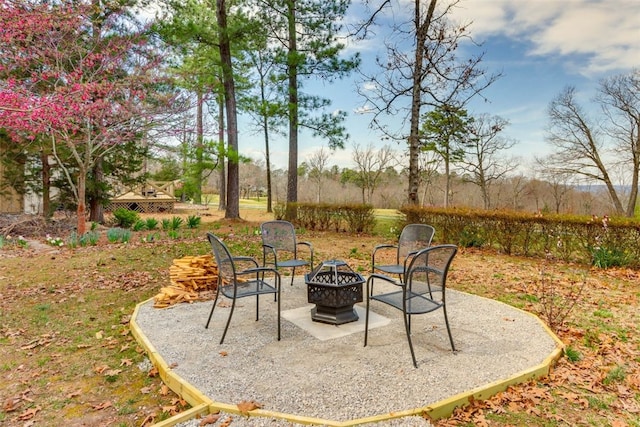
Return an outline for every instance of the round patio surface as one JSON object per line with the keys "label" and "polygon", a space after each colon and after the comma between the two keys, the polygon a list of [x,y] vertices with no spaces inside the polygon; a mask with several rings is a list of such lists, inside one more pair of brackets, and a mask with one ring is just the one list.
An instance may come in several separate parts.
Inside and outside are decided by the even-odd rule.
{"label": "round patio surface", "polygon": [[473,399],[487,398],[510,385],[546,375],[554,362],[562,353],[562,343],[537,317],[497,301],[451,290],[447,290],[447,311],[457,352],[451,352],[442,310],[412,318],[412,334],[418,368],[413,367],[400,311],[374,301],[371,305],[368,345],[364,348],[365,303],[356,304],[357,321],[336,326],[312,321],[304,279],[299,276],[292,287],[284,278],[282,288],[282,338],[277,340],[276,303],[269,297],[260,299],[260,319],[255,321],[255,298],[244,298],[238,301],[224,344],[219,343],[230,308],[229,300],[219,300],[208,330],[204,327],[212,305],[211,301],[176,305],[166,309],[155,309],[151,300],[139,304],[131,321],[132,330],[139,343],[144,347],[166,383],[194,407],[161,425],[197,426],[196,416],[221,411],[221,416],[233,416],[233,426],[288,426],[305,425],[348,426],[367,424],[385,426],[429,426],[429,420],[448,416],[457,407]]}

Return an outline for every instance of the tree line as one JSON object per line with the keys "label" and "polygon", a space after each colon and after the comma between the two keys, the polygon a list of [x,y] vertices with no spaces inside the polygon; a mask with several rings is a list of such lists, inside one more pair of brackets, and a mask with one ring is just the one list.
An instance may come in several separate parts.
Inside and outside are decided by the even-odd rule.
{"label": "tree line", "polygon": [[[356,72],[371,90],[360,92],[372,113],[371,125],[385,138],[401,143],[403,157],[399,175],[405,178],[403,203],[420,204],[433,177],[445,177],[444,206],[450,203],[452,177],[463,167],[465,178],[479,187],[485,209],[494,206],[492,185],[514,173],[517,162],[503,154],[516,143],[500,136],[508,123],[501,118],[468,112],[468,103],[501,77],[482,68],[483,54],[462,59],[457,52],[461,43],[470,41],[470,25],[454,23],[449,17],[460,1],[414,0],[412,12],[391,1],[368,2],[354,17],[349,0],[255,0],[244,2],[221,0],[161,0],[152,18],[139,0],[118,0],[106,3],[95,0],[0,0],[0,149],[11,179],[3,178],[2,185],[43,195],[45,215],[51,212],[48,202],[52,186],[61,190],[63,199],[76,207],[79,234],[84,231],[87,206],[90,220],[101,222],[103,205],[117,185],[144,181],[149,175],[149,159],[178,164],[179,174],[194,201],[201,201],[205,182],[213,176],[219,181],[220,205],[227,218],[239,218],[240,167],[247,162],[239,136],[238,115],[250,116],[264,139],[266,191],[269,211],[272,206],[272,171],[269,143],[274,134],[282,134],[288,137],[288,166],[286,170],[286,202],[298,201],[299,133],[305,131],[326,141],[327,150],[308,160],[318,199],[322,196],[323,174],[331,150],[344,148],[350,139],[344,126],[345,112],[330,112],[330,98],[305,91],[307,82],[319,79],[330,82]],[[550,103],[548,142],[556,147],[555,155],[538,161],[547,175],[564,182],[581,176],[593,182],[603,182],[617,214],[632,216],[637,199],[640,152],[639,75],[638,70],[603,81],[596,103],[602,107],[602,115],[590,119],[574,98],[575,88],[569,88]],[[354,146],[355,168],[346,180],[359,186],[364,200],[371,199],[378,182],[393,160],[387,147],[375,152],[370,147]],[[375,36],[375,25],[388,25],[391,35],[381,42],[380,56],[372,73],[362,72],[360,56],[345,54],[345,46]]]}

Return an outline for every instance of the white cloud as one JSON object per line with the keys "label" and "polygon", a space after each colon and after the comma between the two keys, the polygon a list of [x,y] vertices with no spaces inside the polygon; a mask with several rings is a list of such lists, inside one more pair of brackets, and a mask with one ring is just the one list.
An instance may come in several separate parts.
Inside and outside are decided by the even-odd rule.
{"label": "white cloud", "polygon": [[587,75],[611,71],[626,70],[640,65],[640,0],[539,0],[533,1],[511,0],[486,0],[480,1],[466,0],[456,9],[455,18],[461,22],[473,21],[470,30],[473,37],[480,40],[490,36],[502,35],[530,42],[531,48],[528,54],[537,56],[556,55],[564,56],[579,55],[587,58],[580,73]]}

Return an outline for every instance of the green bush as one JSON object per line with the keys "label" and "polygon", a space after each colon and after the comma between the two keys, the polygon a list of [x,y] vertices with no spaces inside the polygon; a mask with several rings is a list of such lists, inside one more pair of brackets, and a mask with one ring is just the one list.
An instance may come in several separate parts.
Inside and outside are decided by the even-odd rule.
{"label": "green bush", "polygon": [[593,260],[592,265],[599,268],[605,268],[622,266],[626,266],[630,263],[628,257],[621,248],[610,248],[601,246],[592,249]]}
{"label": "green bush", "polygon": [[107,238],[110,243],[116,243],[120,242],[125,243],[129,241],[131,237],[131,230],[125,229],[118,227],[110,228],[107,232]]}
{"label": "green bush", "polygon": [[100,236],[99,232],[95,231],[90,231],[80,236],[79,241],[80,246],[84,247],[87,246],[93,246],[97,245]]}
{"label": "green bush", "polygon": [[139,219],[139,215],[137,212],[129,210],[125,208],[117,208],[113,213],[115,221],[115,225],[119,227],[126,228],[131,228]]}
{"label": "green bush", "polygon": [[485,239],[482,235],[481,231],[478,226],[473,225],[469,225],[464,228],[460,234],[458,244],[463,247],[481,247],[485,244]]}
{"label": "green bush", "polygon": [[474,210],[462,208],[427,208],[408,206],[399,210],[404,214],[403,226],[410,223],[430,224],[436,228],[436,238],[438,243],[457,243],[463,246],[480,245],[500,250],[507,254],[561,259],[568,262],[576,262],[603,267],[623,266],[640,267],[640,220],[627,218],[600,218],[588,216],[544,214],[544,215],[522,212]]}
{"label": "green bush", "polygon": [[146,227],[146,221],[142,220],[143,219],[138,219],[133,225],[133,231],[141,231],[145,229]]}
{"label": "green bush", "polygon": [[175,216],[171,218],[169,226],[170,230],[177,230],[181,227],[184,222],[183,218],[176,216]]}
{"label": "green bush", "polygon": [[155,230],[158,226],[158,220],[154,218],[147,218],[146,221],[146,229],[149,230]]}
{"label": "green bush", "polygon": [[186,224],[189,229],[193,229],[198,228],[201,222],[201,217],[195,215],[191,215],[187,217]]}

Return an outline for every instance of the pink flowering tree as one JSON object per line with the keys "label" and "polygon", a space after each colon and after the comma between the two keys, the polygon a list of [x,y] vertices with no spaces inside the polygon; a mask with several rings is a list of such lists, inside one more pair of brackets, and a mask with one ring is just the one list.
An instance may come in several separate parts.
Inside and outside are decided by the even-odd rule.
{"label": "pink flowering tree", "polygon": [[[162,77],[159,70],[160,59],[155,48],[149,44],[145,30],[129,17],[119,3],[113,1],[106,7],[98,7],[96,3],[79,0],[46,3],[8,0],[0,0],[0,124],[18,144],[42,136],[51,143],[51,150],[69,182],[77,202],[78,235],[86,232],[86,187],[87,175],[98,161],[121,143],[140,139],[153,125],[157,114],[166,110],[170,97],[162,95]],[[59,155],[63,148],[72,160],[63,161]]]}

